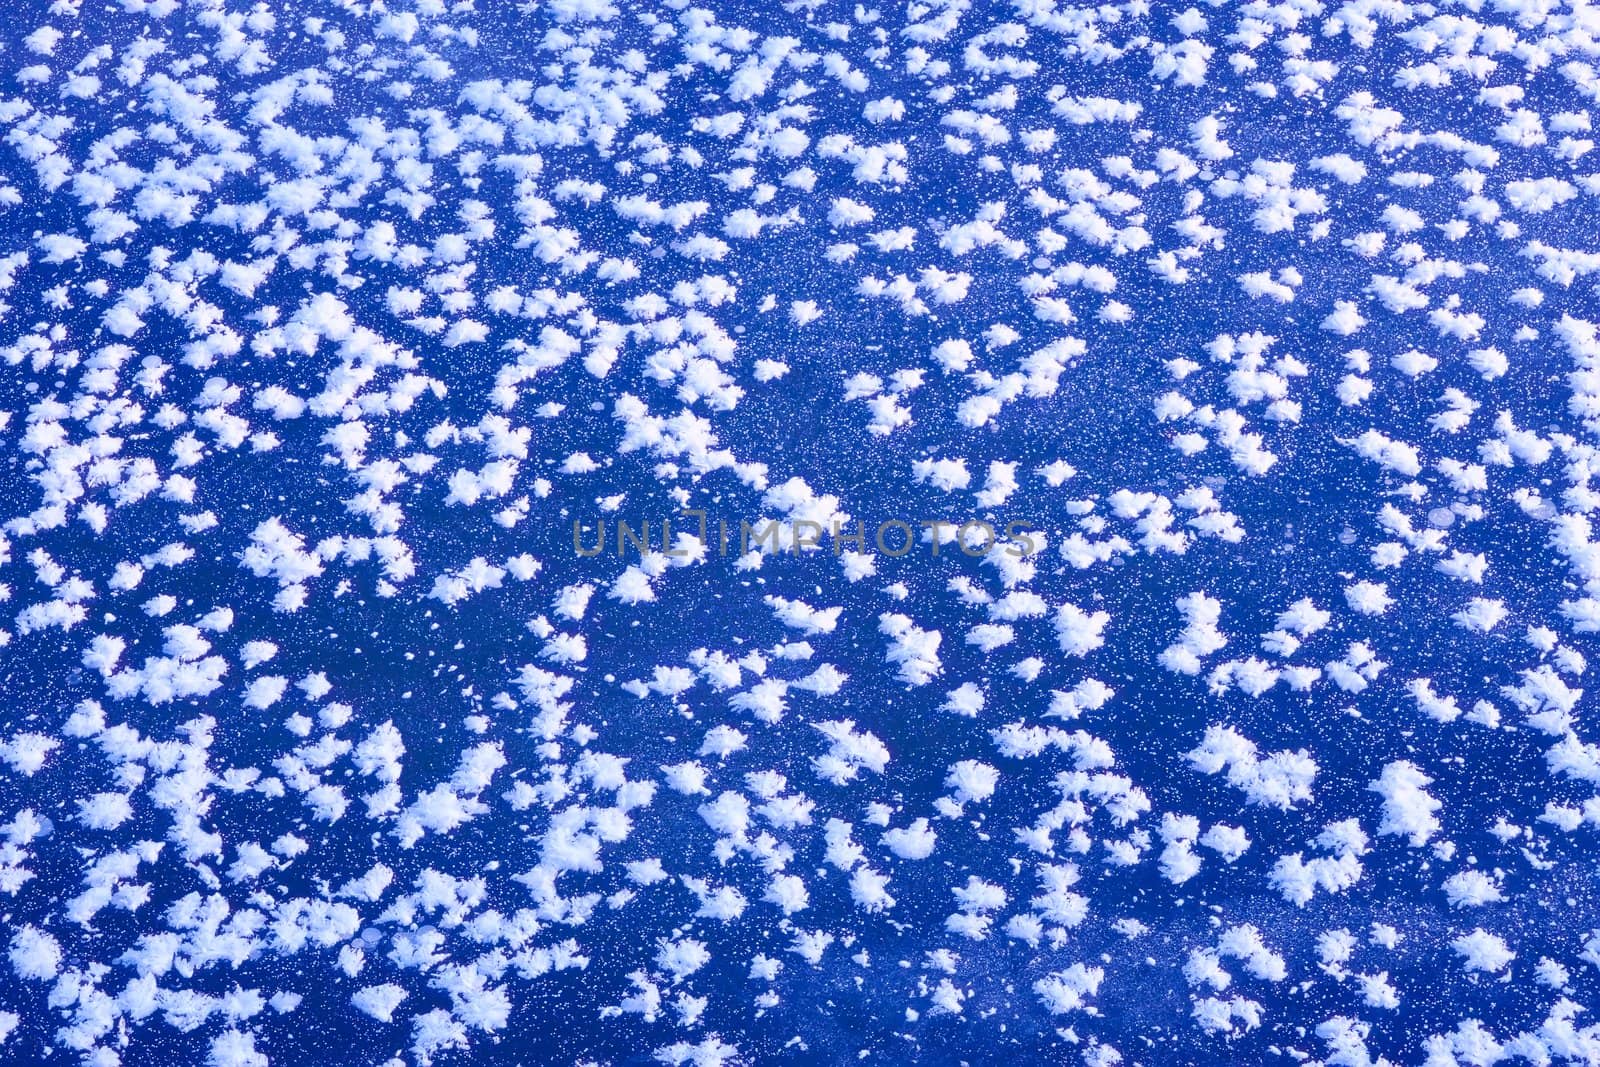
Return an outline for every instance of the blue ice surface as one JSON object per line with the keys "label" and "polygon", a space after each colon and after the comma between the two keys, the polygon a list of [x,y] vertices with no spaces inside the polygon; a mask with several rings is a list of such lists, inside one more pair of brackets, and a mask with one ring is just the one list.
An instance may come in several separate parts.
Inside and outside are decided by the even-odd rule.
{"label": "blue ice surface", "polygon": [[[1103,30],[1130,50],[1116,62],[1074,56],[1071,35],[1037,24],[1011,49],[1040,66],[1030,78],[973,73],[969,40],[985,29],[1043,19],[1053,5],[972,4],[946,38],[922,46],[951,65],[954,103],[930,96],[933,79],[906,72],[905,13],[724,3],[708,8],[722,25],[792,38],[868,72],[871,89],[849,93],[813,68],[814,143],[830,133],[908,150],[904,183],[862,185],[846,162],[740,152],[695,118],[777,104],[729,101],[729,75],[652,36],[642,13],[682,28],[686,5],[618,5],[614,19],[562,24],[559,6],[418,6],[424,26],[476,30],[477,43],[423,31],[413,47],[385,35],[363,5],[283,5],[264,40],[273,65],[243,74],[220,54],[205,4],[160,17],[125,7],[25,5],[3,32],[7,126],[58,112],[72,120],[50,136],[76,166],[121,127],[143,134],[119,158],[133,169],[191,155],[149,136],[156,93],[115,83],[113,64],[142,35],[168,45],[153,67],[194,51],[218,120],[240,132],[254,163],[200,191],[195,221],[155,221],[108,245],[17,272],[0,338],[1,573],[16,611],[49,595],[28,562],[36,549],[96,584],[85,620],[67,629],[21,627],[0,652],[0,734],[39,732],[62,742],[35,775],[0,770],[0,821],[27,807],[47,821],[27,850],[32,877],[0,902],[6,930],[48,930],[62,948],[61,968],[124,1000],[110,1009],[71,992],[77,979],[0,975],[0,1010],[18,1013],[5,1062],[227,1063],[215,1042],[238,1030],[274,1065],[415,1062],[413,1016],[460,1008],[436,980],[443,964],[405,969],[384,956],[399,935],[436,927],[447,964],[474,965],[510,997],[505,1026],[473,1031],[438,1061],[497,1065],[671,1060],[673,1043],[727,1042],[735,1063],[1274,1063],[1334,1053],[1317,1029],[1331,1018],[1359,1019],[1371,1060],[1422,1063],[1429,1039],[1478,1019],[1501,1043],[1546,1025],[1558,997],[1599,1004],[1595,961],[1580,957],[1597,925],[1594,817],[1572,833],[1541,822],[1551,801],[1579,807],[1597,781],[1551,775],[1550,736],[1523,723],[1504,692],[1547,661],[1523,636],[1552,626],[1570,650],[1594,647],[1564,610],[1583,578],[1556,554],[1547,517],[1518,505],[1516,488],[1535,488],[1555,506],[1593,434],[1566,381],[1575,362],[1553,324],[1600,315],[1588,277],[1563,285],[1537,275],[1529,243],[1593,250],[1598,227],[1593,190],[1546,212],[1516,214],[1519,236],[1485,223],[1448,242],[1430,228],[1410,238],[1430,255],[1482,266],[1428,287],[1434,308],[1448,297],[1484,318],[1471,342],[1441,335],[1423,312],[1388,314],[1366,288],[1410,264],[1359,257],[1339,244],[1402,203],[1432,225],[1460,215],[1457,154],[1426,145],[1358,145],[1334,110],[1354,92],[1402,110],[1404,127],[1493,144],[1504,113],[1465,75],[1437,91],[1400,90],[1394,74],[1421,59],[1411,29],[1435,16],[1418,4],[1367,47],[1325,33],[1323,5],[1302,5],[1313,57],[1339,64],[1315,93],[1262,98],[1225,61],[1227,33],[1269,6],[1203,8],[1216,49],[1201,86],[1153,80],[1144,43],[1180,40],[1167,5],[1124,5]],[[327,273],[285,262],[248,298],[205,280],[191,286],[247,341],[210,367],[185,366],[193,328],[147,313],[129,368],[151,353],[172,363],[160,397],[186,409],[221,376],[245,389],[233,410],[282,438],[273,452],[207,446],[190,508],[156,496],[114,510],[103,534],[74,519],[52,529],[27,524],[49,491],[39,457],[22,446],[31,411],[91,394],[82,363],[35,361],[22,339],[59,323],[57,346],[87,356],[112,338],[100,318],[159,248],[253,260],[274,223],[251,235],[199,218],[214,203],[256,203],[294,168],[258,146],[249,93],[295,70],[320,68],[332,98],[285,111],[283,126],[314,139],[344,135],[361,115],[395,125],[466,116],[462,87],[489,78],[540,84],[591,49],[587,63],[620,63],[629,48],[669,76],[659,112],[634,111],[609,146],[578,137],[537,148],[544,197],[565,178],[665,202],[706,201],[705,232],[745,203],[718,175],[743,164],[775,183],[804,163],[817,171],[815,189],[780,187],[763,213],[800,215],[712,265],[651,245],[603,201],[557,203],[555,222],[600,256],[633,256],[638,281],[609,285],[517,246],[514,179],[487,163],[470,189],[448,159],[433,159],[437,203],[413,221],[376,191],[338,210],[358,227],[389,218],[405,243],[456,232],[461,201],[487,202],[494,236],[472,246],[470,287],[579,292],[598,318],[629,322],[627,300],[719,272],[739,289],[733,303],[706,311],[738,342],[728,371],[746,391],[732,411],[686,401],[647,362],[660,346],[644,340],[599,379],[574,357],[520,386],[513,423],[533,430],[512,496],[553,484],[510,529],[447,502],[446,477],[486,459],[478,445],[430,447],[441,463],[393,492],[417,575],[382,597],[377,564],[329,564],[293,613],[273,610],[277,583],[241,567],[238,556],[264,519],[276,516],[312,544],[371,535],[344,502],[361,489],[322,435],[336,418],[272,421],[249,398],[268,384],[310,397],[341,360],[325,339],[310,353],[252,352],[254,309],[335,291],[355,321],[404,346],[444,388],[406,413],[369,416],[368,460],[417,450],[430,426],[475,425],[513,340],[537,341],[542,324],[475,311],[490,340],[449,349],[384,304],[390,285],[420,285],[424,269],[352,260],[361,287],[339,287]],[[658,521],[686,498],[732,524],[774,512],[730,470],[662,474],[649,450],[618,452],[622,393],[706,419],[721,449],[796,478],[871,528],[888,519],[1027,519],[1050,534],[1028,590],[1110,616],[1102,649],[1063,654],[1048,614],[996,654],[962,640],[983,617],[949,590],[960,576],[999,596],[995,568],[925,545],[848,584],[832,551],[769,557],[757,571],[715,553],[654,583],[656,600],[626,605],[606,596],[623,563],[577,557],[570,525],[600,515],[597,500],[627,494],[615,517]],[[738,921],[695,918],[698,901],[680,882],[578,923],[548,922],[534,944],[576,939],[588,965],[532,979],[470,934],[470,915],[530,907],[516,875],[538,864],[553,812],[499,799],[585,747],[569,737],[554,761],[525,712],[492,705],[527,662],[571,676],[569,719],[642,781],[695,756],[707,728],[723,721],[749,735],[712,769],[711,797],[684,797],[665,787],[603,848],[604,869],[561,874],[562,892],[611,894],[627,885],[626,863],[658,856],[672,877],[737,888],[751,904]],[[233,766],[272,773],[301,742],[284,718],[316,709],[295,690],[264,711],[242,705],[252,676],[325,674],[353,713],[344,741],[391,719],[405,747],[403,802],[447,779],[471,745],[497,741],[508,761],[484,794],[487,810],[451,833],[403,847],[356,799],[369,788],[346,758],[322,772],[352,807],[325,822],[290,792],[281,799],[202,785],[201,823],[224,853],[188,860],[153,784],[175,769],[152,755],[146,781],[130,787],[92,739],[60,736],[83,700],[159,743],[185,738],[183,723],[214,718],[207,773]],[[938,249],[948,226],[1006,202],[1007,233],[1028,240],[1043,224],[1009,169],[947,150],[945,116],[1014,80],[1007,125],[1058,131],[1053,149],[1031,155],[1008,143],[996,152],[1063,171],[1182,148],[1205,115],[1224,118],[1232,155],[1197,178],[1135,190],[1154,248],[1118,254],[1082,240],[1019,259],[983,247],[962,257]],[[1196,589],[1223,603],[1219,659],[1261,654],[1279,612],[1307,596],[1335,615],[1296,661],[1321,666],[1367,640],[1389,667],[1362,693],[1279,684],[1257,698],[1155,661],[1183,622],[1173,602]],[[136,1013],[123,991],[138,972],[123,953],[170,930],[173,907],[196,893],[268,918],[237,959],[175,967],[161,987],[223,997],[239,988],[305,999],[230,1020],[222,1010],[191,1029]],[[704,681],[681,696],[635,697],[621,688],[703,648],[737,657],[799,637],[776,620],[765,596],[844,610],[808,661],[772,661],[768,678],[799,679],[823,662],[849,677],[836,698],[794,692],[775,726],[751,721]],[[1091,847],[1032,855],[1012,834],[1057,802],[1054,780],[1074,758],[1060,747],[1027,760],[997,754],[990,731],[1012,721],[1087,730],[1149,801],[1150,812],[1119,826],[1103,809],[1085,824]],[[1207,485],[1247,532],[1240,544],[1194,536],[1181,554],[1135,546],[1092,568],[1075,568],[1056,550],[1081,523],[1070,502]],[[811,906],[790,920],[762,899],[772,873],[748,855],[721,858],[698,807],[775,769],[814,802],[813,823],[780,833]],[[1290,160],[1327,208],[1283,233],[1257,233],[1243,199],[1209,195],[1202,210],[1227,236],[1175,286],[1144,267],[1149,254],[1177,246],[1185,195],[1256,160]],[[81,664],[94,634],[126,640],[125,666],[161,654],[164,628],[228,606],[234,625],[211,638],[229,673],[207,697],[163,703],[108,696],[108,680]],[[1557,457],[1492,469],[1486,493],[1458,494],[1430,471],[1421,501],[1397,491],[1409,480],[1357,456],[1349,443],[1370,431],[1473,462],[1502,410],[1535,434],[1567,438]],[[1262,1021],[1229,1034],[1205,1033],[1183,969],[1224,928],[1252,924],[1288,964],[1288,979],[1263,982],[1230,961],[1228,990],[1258,1001]],[[1195,771],[1185,755],[1224,722],[1266,752],[1304,749],[1317,761],[1313,800],[1288,811]],[[337,967],[338,944],[283,951],[269,918],[289,899],[324,900],[380,860],[395,872],[388,898],[360,905],[366,965],[355,977]],[[1051,396],[1021,396],[970,430],[957,409],[975,390],[967,374],[946,374],[928,356],[941,341],[963,337],[996,377],[1064,335],[1083,340]],[[1275,337],[1269,355],[1303,360],[1298,423],[1273,423],[1238,401],[1205,351],[1219,334]],[[1425,552],[1379,572],[1373,546],[1391,539],[1375,518],[1386,500],[1426,527],[1431,508],[1478,504],[1449,545],[1491,559],[1482,589],[1435,572]],[[51,232],[87,235],[89,208],[69,183],[48,189],[22,136],[7,136],[8,252]],[[1218,444],[1184,457],[1151,405],[1177,388],[1195,404],[1242,409],[1277,461],[1263,478],[1243,473]],[[1371,839],[1359,882],[1298,907],[1268,877],[1280,858],[1355,817]],[[1036,864],[1073,860],[1089,917],[1058,944],[1031,946],[1001,931],[1037,890]],[[1201,873],[1181,886],[1163,877],[1157,828],[1164,813],[1246,827],[1253,846],[1234,864],[1205,852]],[[1442,827],[1427,848],[1381,833],[1382,799],[1368,787],[1389,763],[1407,759],[1431,777]],[[166,841],[134,880],[149,886],[138,910],[102,910],[88,925],[65,914],[86,869],[110,850]],[[1106,266],[1131,322],[1098,321],[1106,296],[1074,289],[1071,326],[1039,320],[1017,280],[1072,260]],[[862,277],[937,266],[972,274],[965,299],[910,314],[857,292]],[[811,722],[850,718],[892,754],[884,772],[832,786],[811,760],[824,748]],[[917,226],[916,250],[827,260],[835,197],[868,201],[874,227]],[[68,29],[52,78],[102,43],[110,52],[94,100],[62,99],[53,80],[22,80],[39,24]],[[921,458],[963,458],[977,490],[991,461],[1015,462],[1021,487],[1006,503],[984,508],[912,479]],[[541,658],[529,621],[578,582],[599,587],[578,629],[588,657],[557,668]],[[827,864],[823,823],[851,821],[896,905],[869,915],[851,901],[848,876]],[[1591,108],[1564,57],[1533,73],[1503,55],[1493,77],[1547,117]],[[924,368],[911,423],[884,436],[844,380]],[[907,686],[886,661],[880,613],[944,633],[932,683]],[[467,915],[381,915],[428,870],[485,880]],[[1318,937],[1347,928],[1359,943],[1350,970],[1384,973],[1403,998],[1397,1009],[1373,1009],[1350,981],[1319,968]],[[450,606],[428,596],[434,577],[530,552],[543,569]],[[708,998],[694,1025],[606,1014],[644,968],[668,995]],[[1009,901],[981,941],[951,934],[952,891],[973,874],[1006,888]],[[930,819],[939,846],[926,860],[900,860],[879,845],[866,805]],[[1051,1016],[1032,988],[1080,961],[1105,970],[1090,1010]],[[971,758],[1001,772],[999,791],[958,818],[938,818],[951,764]],[[226,874],[238,844],[295,833],[312,849],[252,880]],[[1489,183],[1590,173],[1546,150],[1501,145]],[[1506,728],[1426,718],[1406,692],[1424,676],[1463,707],[1498,704]],[[1137,121],[1070,126],[1044,90],[1139,102]],[[1451,941],[1476,928],[1500,936],[1517,954],[1506,974],[1465,973]],[[1116,691],[1109,704],[1069,724],[1045,716],[1051,691],[1094,676]],[[1441,883],[1469,867],[1495,871],[1504,901],[1469,910],[1451,907]],[[180,539],[195,559],[150,569],[137,593],[105,585],[114,567]],[[654,960],[660,938],[704,941],[710,962],[675,987]],[[101,791],[127,791],[133,818],[111,832],[77,822],[75,801]],[[149,457],[166,473],[179,429],[121,428],[122,458]],[[1247,298],[1240,274],[1294,267],[1304,276],[1290,304]],[[930,1011],[928,953],[949,948],[960,1014]],[[362,986],[394,981],[410,994],[390,1025],[353,1010]],[[1360,406],[1341,404],[1346,352],[1370,352],[1379,388]],[[1355,579],[1385,581],[1396,606],[1377,618],[1349,610],[1343,591]],[[1481,405],[1459,439],[1437,433],[1440,394],[1457,388]],[[1469,595],[1505,601],[1510,615],[1486,635],[1451,621]],[[702,166],[641,164],[651,185],[617,169],[654,147],[694,144]],[[794,929],[827,930],[837,939],[817,966],[787,951]],[[1337,300],[1356,300],[1371,321],[1354,337],[1321,327]],[[1143,831],[1155,839],[1132,867],[1108,863],[1103,843]],[[1308,163],[1349,152],[1371,173],[1345,186]],[[1388,358],[1415,347],[1440,358],[1437,370],[1408,379]],[[862,119],[862,103],[892,96],[907,112],[888,127]],[[959,684],[986,695],[974,719],[940,709]],[[237,664],[245,640],[273,640],[278,652],[255,671]],[[1466,352],[1497,347],[1509,372],[1486,382]],[[451,70],[437,81],[411,71],[425,43]],[[1590,1033],[1551,1054],[1592,1063],[1600,1038]],[[1519,26],[1511,10],[1440,5],[1496,25]],[[823,318],[798,327],[783,313],[791,300],[816,300]],[[1567,964],[1563,990],[1534,981],[1542,958]],[[1051,489],[1034,469],[1064,458],[1077,474]],[[116,1021],[79,1042],[67,1029],[108,1010]],[[193,537],[178,514],[210,509],[218,525]],[[770,983],[748,977],[757,953],[783,959]],[[1392,952],[1367,945],[1374,922],[1405,938]],[[987,352],[981,334],[1003,322],[1021,335]],[[1187,356],[1204,368],[1181,384],[1165,361]],[[560,473],[566,457],[587,452],[598,472]],[[751,377],[757,359],[789,365],[770,383]],[[175,596],[170,616],[150,617],[144,596]],[[1008,669],[1029,655],[1044,661],[1036,682]],[[1592,701],[1571,715],[1579,739],[1592,730]],[[1386,184],[1387,174],[1433,174],[1412,189]],[[1507,842],[1490,831],[1496,820],[1531,829]],[[1538,286],[1544,302],[1529,308],[1511,293]],[[1149,929],[1136,939],[1111,926],[1132,918]],[[51,307],[52,286],[73,290],[71,307]],[[325,49],[318,34],[337,28],[348,45]],[[1265,68],[1283,62],[1271,44],[1255,52]],[[754,996],[770,986],[777,1006],[757,1011]],[[412,80],[409,99],[390,96],[390,82]]]}

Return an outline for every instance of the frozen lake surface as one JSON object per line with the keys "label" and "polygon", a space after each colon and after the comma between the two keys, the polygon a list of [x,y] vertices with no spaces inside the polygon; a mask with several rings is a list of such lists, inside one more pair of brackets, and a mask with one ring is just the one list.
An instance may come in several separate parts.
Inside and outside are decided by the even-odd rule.
{"label": "frozen lake surface", "polygon": [[1600,724],[1587,667],[1600,627],[1600,209],[1600,8],[1542,0],[1074,6],[1057,0],[825,3],[21,0],[0,35],[0,1063],[102,1067],[497,1064],[1600,1064]]}

